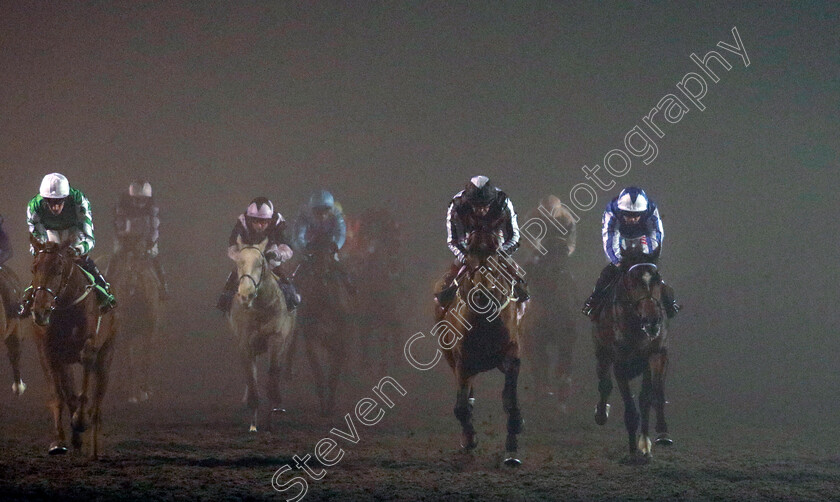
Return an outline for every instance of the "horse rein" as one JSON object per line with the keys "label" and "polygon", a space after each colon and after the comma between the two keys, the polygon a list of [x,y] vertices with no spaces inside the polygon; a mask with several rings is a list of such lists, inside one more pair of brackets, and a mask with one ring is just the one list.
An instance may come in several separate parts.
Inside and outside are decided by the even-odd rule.
{"label": "horse rein", "polygon": [[[83,301],[94,287],[94,283],[90,283],[85,287],[85,291],[78,298],[68,305],[58,308],[59,298],[65,291],[68,286],[70,277],[73,273],[73,266],[75,265],[71,260],[69,273],[62,273],[59,284],[58,291],[56,292],[46,286],[37,286],[33,291],[33,299],[38,291],[44,291],[51,295],[52,295],[52,303],[49,310],[59,310],[72,307]],[[46,253],[57,253],[57,251],[38,250],[37,254]]]}
{"label": "horse rein", "polygon": [[256,281],[250,274],[244,274],[239,277],[239,282],[246,278],[250,280],[254,284],[255,290],[258,290],[262,282],[265,270],[265,266],[266,260],[261,249],[255,246],[245,246],[240,249],[240,251],[247,249],[254,249],[260,251],[261,261],[261,267],[260,280]]}

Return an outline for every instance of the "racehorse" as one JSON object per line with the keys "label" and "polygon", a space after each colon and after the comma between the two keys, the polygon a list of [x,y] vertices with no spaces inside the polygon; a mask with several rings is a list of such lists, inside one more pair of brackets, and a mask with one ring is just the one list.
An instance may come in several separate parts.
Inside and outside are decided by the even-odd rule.
{"label": "racehorse", "polygon": [[517,457],[518,437],[523,424],[517,394],[517,383],[520,366],[521,319],[524,312],[524,305],[519,305],[513,295],[513,279],[498,253],[502,238],[489,226],[480,226],[471,232],[467,239],[465,263],[456,277],[457,289],[455,298],[447,308],[438,308],[434,331],[445,357],[455,375],[457,391],[454,413],[462,427],[461,448],[469,451],[477,446],[472,416],[474,402],[472,381],[477,374],[497,368],[506,376],[502,395],[504,411],[507,415],[507,432],[504,465],[518,466],[522,463]]}
{"label": "racehorse", "polygon": [[[257,357],[267,352],[269,359],[267,393],[272,412],[279,411],[281,399],[280,390],[281,364],[289,348],[294,329],[296,314],[288,310],[284,295],[264,255],[267,239],[256,245],[244,245],[238,237],[238,248],[237,271],[239,282],[237,294],[234,298],[228,317],[230,326],[236,338],[240,360],[246,375],[246,387],[244,400],[252,414],[250,432],[257,432],[259,404],[259,393],[257,389]],[[267,429],[272,430],[272,422],[269,417]]]}
{"label": "racehorse", "polygon": [[[81,449],[85,430],[91,428],[89,452],[92,458],[98,458],[100,452],[99,439],[101,432],[101,405],[107,388],[109,367],[112,357],[117,328],[114,311],[101,315],[92,277],[75,263],[75,251],[69,242],[59,243],[52,242],[42,243],[31,237],[31,243],[35,252],[32,284],[34,295],[31,311],[34,322],[34,335],[41,363],[48,381],[52,384],[52,398],[50,406],[53,415],[55,438],[49,448],[49,454],[63,454],[67,452],[62,416],[65,405],[71,417],[72,443],[74,449]],[[80,363],[82,367],[82,384],[80,393],[76,394],[71,364]],[[88,395],[92,386],[92,396]]]}
{"label": "racehorse", "polygon": [[[577,284],[569,266],[569,259],[575,248],[576,225],[572,215],[555,196],[548,196],[541,201],[541,209],[561,224],[566,231],[563,235],[549,227],[551,234],[536,241],[527,240],[531,246],[525,246],[520,252],[527,267],[529,288],[534,299],[529,306],[529,315],[524,320],[529,339],[524,346],[529,362],[528,367],[533,380],[533,390],[539,400],[550,394],[556,396],[561,412],[567,413],[567,402],[572,394],[572,378],[571,374],[572,356],[578,333],[576,320],[577,316]],[[526,216],[526,221],[547,216],[536,208]],[[552,359],[556,359],[556,366],[552,367]]]}
{"label": "racehorse", "polygon": [[380,374],[387,373],[390,365],[401,357],[402,344],[398,343],[398,335],[402,330],[404,308],[402,308],[406,294],[405,286],[402,280],[402,268],[399,226],[387,208],[366,210],[358,219],[348,218],[347,242],[342,248],[342,253],[346,258],[345,262],[351,271],[358,293],[352,296],[352,309],[354,323],[357,327],[360,365],[367,368],[377,366]]}
{"label": "racehorse", "polygon": [[298,310],[297,331],[294,342],[302,344],[310,365],[311,373],[318,395],[322,415],[327,416],[334,411],[338,383],[347,361],[347,348],[353,334],[353,326],[351,322],[350,293],[335,258],[336,248],[335,243],[330,242],[312,242],[304,253],[304,257],[295,275],[295,282],[300,291],[302,300]]}
{"label": "racehorse", "polygon": [[20,395],[26,390],[26,385],[21,378],[19,359],[20,359],[20,343],[23,336],[24,321],[19,320],[15,312],[20,294],[20,282],[16,275],[9,269],[5,267],[0,267],[0,334],[6,346],[9,359],[13,372],[12,392],[16,395]]}
{"label": "racehorse", "polygon": [[[667,325],[662,300],[663,285],[655,264],[645,261],[647,257],[641,253],[637,242],[628,241],[625,255],[628,259],[614,285],[611,301],[600,312],[593,325],[593,337],[595,345],[600,398],[596,407],[595,422],[600,425],[606,423],[609,412],[608,398],[612,389],[611,368],[624,403],[624,420],[628,435],[629,461],[634,462],[646,462],[650,460],[652,443],[649,434],[649,414],[652,406],[656,412],[656,444],[669,445],[673,443],[669,435],[664,413],[664,384],[668,362],[667,349]],[[638,410],[630,389],[630,381],[641,374],[642,378]]]}
{"label": "racehorse", "polygon": [[128,365],[129,401],[135,403],[147,401],[151,394],[149,374],[152,356],[159,343],[165,304],[159,293],[160,284],[148,254],[138,247],[129,247],[112,257],[106,273],[110,278],[114,292],[120,299],[120,309],[121,331],[127,346]]}

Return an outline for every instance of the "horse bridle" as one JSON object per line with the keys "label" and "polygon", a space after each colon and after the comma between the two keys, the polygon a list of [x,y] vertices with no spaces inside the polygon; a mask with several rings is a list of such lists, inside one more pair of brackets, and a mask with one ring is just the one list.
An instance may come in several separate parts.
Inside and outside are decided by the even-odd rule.
{"label": "horse bridle", "polygon": [[263,278],[265,274],[265,266],[266,260],[261,249],[256,246],[245,246],[239,250],[241,251],[247,249],[254,249],[260,251],[261,261],[261,270],[260,277],[259,281],[255,280],[250,274],[244,274],[239,277],[239,283],[245,278],[249,279],[253,283],[256,291],[258,290],[262,282]]}
{"label": "horse bridle", "polygon": [[[32,294],[32,299],[40,291],[45,291],[52,296],[52,302],[50,306],[50,310],[53,311],[60,308],[57,305],[61,296],[65,291],[68,286],[70,277],[73,271],[73,263],[71,259],[69,273],[65,273],[62,269],[62,274],[60,278],[59,286],[57,292],[55,292],[47,286],[39,286],[35,287]],[[78,298],[68,305],[61,308],[65,308],[73,306],[81,302],[89,293],[93,287],[93,283],[85,288],[85,292]],[[37,254],[48,253],[53,253],[60,254],[60,250],[50,250],[42,249],[36,252]],[[63,269],[67,268],[66,265]]]}
{"label": "horse bridle", "polygon": [[[651,288],[649,286],[647,295],[636,300],[623,300],[622,303],[628,304],[632,304],[634,312],[637,310],[639,304],[643,301],[649,299],[653,301],[656,305],[658,309],[662,310],[662,305],[660,301],[652,296],[650,292]],[[628,269],[626,273],[628,274],[637,267],[643,266],[647,266],[652,267],[654,271],[658,271],[658,267],[653,263],[638,263],[633,265]]]}

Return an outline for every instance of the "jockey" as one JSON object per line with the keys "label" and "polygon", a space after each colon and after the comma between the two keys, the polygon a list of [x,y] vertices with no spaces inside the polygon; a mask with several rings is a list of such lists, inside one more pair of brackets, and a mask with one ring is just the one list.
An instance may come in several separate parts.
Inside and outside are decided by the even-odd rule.
{"label": "jockey", "polygon": [[[454,280],[465,262],[466,256],[466,238],[479,221],[498,221],[498,230],[504,238],[499,251],[508,256],[518,249],[520,236],[516,213],[510,200],[505,193],[494,186],[486,176],[480,175],[472,178],[465,188],[454,196],[447,211],[447,243],[456,258],[443,278],[443,287],[435,296],[438,304],[445,307],[451,302],[457,289]],[[525,302],[530,298],[523,278],[511,268],[512,275],[517,279],[513,293],[519,302]],[[505,259],[500,263],[507,263]]]}
{"label": "jockey", "polygon": [[[27,208],[27,218],[31,238],[43,243],[48,241],[61,242],[72,239],[72,245],[77,255],[76,261],[85,271],[92,275],[97,286],[96,290],[100,305],[100,312],[104,313],[116,306],[116,301],[111,292],[108,284],[89,255],[95,243],[90,203],[81,191],[70,187],[66,177],[58,173],[53,173],[45,176],[41,182],[39,194],[30,201]],[[34,296],[34,292],[31,287],[25,291],[18,313],[22,317],[28,316]]]}
{"label": "jockey", "polygon": [[3,219],[0,215],[0,268],[7,261],[12,257],[13,253],[9,237],[2,228]]}
{"label": "jockey", "polygon": [[311,195],[307,204],[299,214],[296,222],[295,245],[306,254],[310,254],[318,250],[325,249],[334,253],[335,267],[350,292],[354,292],[355,288],[350,281],[349,276],[338,258],[338,250],[342,248],[346,240],[347,228],[341,207],[330,192],[325,190],[318,190]]}
{"label": "jockey", "polygon": [[[247,245],[257,245],[267,238],[267,242],[264,253],[269,265],[278,279],[278,283],[285,296],[289,310],[294,310],[300,302],[300,296],[296,291],[293,285],[280,266],[284,262],[292,258],[293,252],[286,242],[284,235],[286,223],[281,214],[275,210],[272,202],[264,197],[257,197],[251,201],[245,212],[239,216],[229,238],[228,256],[235,261],[239,254],[238,240]],[[237,271],[233,270],[228,277],[222,293],[218,301],[217,308],[224,312],[229,312],[238,284],[238,276]]]}
{"label": "jockey", "polygon": [[158,243],[160,222],[159,217],[159,209],[152,197],[152,187],[148,181],[136,180],[129,185],[128,192],[122,195],[115,209],[114,226],[116,238],[114,242],[114,255],[117,256],[133,249],[138,249],[149,257],[160,286],[160,297],[165,298],[167,294],[167,287],[164,271],[159,259],[159,248]]}
{"label": "jockey", "polygon": [[[609,203],[603,215],[602,237],[604,250],[610,262],[603,270],[592,293],[581,311],[593,320],[597,317],[603,305],[603,301],[608,297],[624,265],[623,246],[625,240],[639,239],[644,253],[648,257],[650,262],[655,263],[659,256],[664,235],[662,224],[656,204],[650,200],[642,188],[628,187]],[[663,283],[663,302],[668,318],[674,317],[680,308],[674,299],[673,289]]]}

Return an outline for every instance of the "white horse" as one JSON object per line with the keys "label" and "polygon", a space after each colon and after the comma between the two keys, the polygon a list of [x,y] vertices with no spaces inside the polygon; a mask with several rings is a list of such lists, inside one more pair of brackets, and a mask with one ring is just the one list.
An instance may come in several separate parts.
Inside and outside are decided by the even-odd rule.
{"label": "white horse", "polygon": [[[246,373],[246,387],[244,401],[252,412],[250,432],[256,432],[259,404],[256,357],[268,352],[269,358],[267,393],[272,411],[278,411],[281,400],[279,385],[281,373],[280,365],[289,347],[294,329],[296,313],[288,311],[284,295],[264,255],[267,239],[256,245],[244,245],[239,238],[237,244],[238,250],[235,254],[239,284],[228,318],[237,342],[242,365]],[[271,419],[267,423],[271,430]]]}

